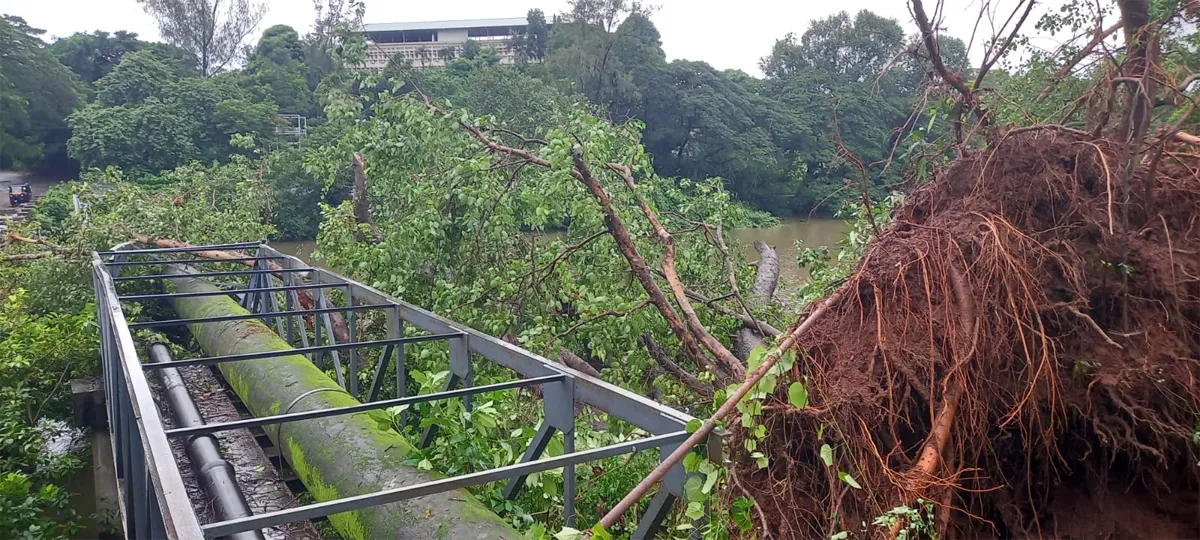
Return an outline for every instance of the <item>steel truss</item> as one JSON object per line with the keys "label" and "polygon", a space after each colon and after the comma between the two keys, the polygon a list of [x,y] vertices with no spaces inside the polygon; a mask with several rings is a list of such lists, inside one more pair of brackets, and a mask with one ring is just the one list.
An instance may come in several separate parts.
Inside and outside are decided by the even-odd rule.
{"label": "steel truss", "polygon": [[[661,460],[687,438],[686,426],[692,417],[387,295],[355,281],[305,263],[259,242],[163,249],[139,249],[128,243],[93,255],[93,278],[99,309],[103,377],[126,535],[130,538],[213,538],[507,479],[503,495],[514,498],[530,473],[562,468],[564,475],[564,514],[567,525],[574,525],[576,485],[574,465],[658,447]],[[434,481],[203,525],[192,509],[169,439],[355,413],[394,406],[461,398],[469,411],[474,394],[531,386],[541,387],[545,418],[517,464]],[[280,356],[275,352],[186,359],[162,363],[143,362],[130,330],[252,318],[274,327],[279,335],[320,366],[329,356],[339,384],[363,404],[166,430],[144,372],[172,367],[259,360]],[[129,323],[120,303],[218,295],[233,295],[252,314]],[[249,270],[192,272],[186,277],[248,276],[248,282],[220,292],[191,293],[119,294],[118,284],[170,280],[181,276],[165,274],[168,264],[197,267],[230,262],[253,265]],[[442,391],[425,395],[405,396],[405,344],[448,341],[450,374]],[[579,451],[575,450],[575,402],[588,404],[651,434],[644,439]],[[651,538],[683,490],[685,471],[678,464],[667,476],[632,537]],[[473,357],[507,368],[521,376],[517,380],[482,386],[473,385]],[[372,311],[386,314],[386,340],[358,341],[355,314]],[[383,348],[365,396],[358,389],[357,356],[363,347]],[[349,342],[339,343],[332,330],[331,313],[345,313]],[[378,400],[388,368],[394,367],[397,399]],[[564,434],[564,454],[554,457],[541,456],[556,431]],[[211,251],[242,251],[245,255],[226,260],[191,257],[190,252]],[[705,449],[711,459],[720,459],[720,436],[711,437]],[[300,290],[312,291],[313,307],[303,310],[298,296]],[[423,432],[419,446],[428,446],[437,435],[436,425]],[[159,273],[121,276],[125,269],[158,269]],[[313,320],[314,341],[305,329],[305,316]],[[328,292],[341,291],[342,305],[335,305]],[[406,324],[426,334],[405,336]]]}

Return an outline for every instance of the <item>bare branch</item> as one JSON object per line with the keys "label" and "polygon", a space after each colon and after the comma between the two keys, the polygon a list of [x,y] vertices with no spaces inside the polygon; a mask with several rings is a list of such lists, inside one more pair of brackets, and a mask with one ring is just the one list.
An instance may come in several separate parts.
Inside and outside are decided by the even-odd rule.
{"label": "bare branch", "polygon": [[1119,19],[1114,24],[1107,28],[1102,30],[1098,30],[1092,40],[1066,62],[1062,68],[1052,76],[1035,101],[1035,103],[1041,103],[1045,101],[1053,91],[1054,87],[1069,75],[1074,68],[1082,61],[1090,55],[1094,49],[1106,39],[1118,30],[1123,27],[1123,21]]}
{"label": "bare branch", "polygon": [[[677,303],[687,319],[689,330],[697,337],[699,341],[730,373],[739,378],[744,375],[745,369],[741,361],[714,337],[700,321],[686,294],[675,268],[675,245],[673,236],[664,228],[646,202],[637,191],[630,169],[625,165],[609,163],[606,167],[619,174],[635,198],[644,215],[655,229],[658,239],[665,247],[666,254],[660,264]],[[577,165],[583,159],[577,155]]]}

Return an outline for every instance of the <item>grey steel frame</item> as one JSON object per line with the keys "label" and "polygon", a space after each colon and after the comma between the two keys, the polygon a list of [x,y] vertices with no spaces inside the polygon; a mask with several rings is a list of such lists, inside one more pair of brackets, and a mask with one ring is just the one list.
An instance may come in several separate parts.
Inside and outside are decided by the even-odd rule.
{"label": "grey steel frame", "polygon": [[[403,500],[505,479],[504,496],[515,497],[530,473],[559,468],[564,470],[564,517],[568,525],[575,523],[575,464],[658,447],[661,460],[687,438],[685,426],[694,418],[382,293],[361,283],[309,265],[259,242],[166,249],[137,249],[131,243],[93,254],[93,275],[100,317],[102,368],[126,535],[130,538],[211,538]],[[194,514],[168,438],[339,415],[399,405],[461,397],[469,410],[473,394],[536,385],[542,388],[545,419],[517,464],[415,485],[203,525]],[[189,323],[185,320],[130,324],[119,302],[209,294],[181,293],[118,295],[117,283],[173,278],[168,275],[120,277],[125,267],[154,267],[154,263],[191,265],[224,262],[206,259],[131,261],[130,257],[170,256],[205,250],[255,250],[255,256],[240,257],[240,262],[253,263],[253,270],[226,272],[198,272],[192,276],[249,275],[247,287],[220,292],[240,298],[242,305],[264,321],[319,366],[329,353],[340,386],[364,401],[362,405],[211,424],[195,428],[166,430],[145,378],[145,370],[269,358],[279,353],[235,355],[174,361],[167,365],[141,362],[130,328]],[[405,397],[405,343],[448,340],[451,372],[441,393]],[[643,439],[582,451],[574,450],[575,402],[583,402],[636,426],[651,434]],[[686,473],[678,464],[667,476],[632,537],[651,538],[682,491]],[[473,355],[517,372],[523,379],[477,387],[473,385]],[[386,340],[356,341],[355,312],[370,310],[386,313]],[[361,347],[383,347],[367,396],[359,394],[356,357]],[[350,343],[338,343],[333,334],[330,313],[346,312]],[[397,399],[377,399],[388,367],[395,366]],[[541,456],[556,430],[564,434],[564,454],[551,458]],[[711,459],[720,459],[722,438],[713,435],[705,449]],[[314,307],[301,310],[297,290],[313,290]],[[324,289],[342,289],[346,306],[333,306]],[[311,344],[304,326],[304,315],[312,316],[315,342]],[[406,322],[429,335],[403,336]],[[422,435],[421,446],[428,445],[437,435],[431,427]],[[348,370],[343,370],[339,350],[348,352]],[[272,275],[278,276],[284,285],[275,286]],[[308,277],[309,284],[299,282],[300,274]],[[222,316],[203,320],[236,320]],[[267,260],[280,268],[267,268]],[[278,294],[285,296],[281,307]]]}

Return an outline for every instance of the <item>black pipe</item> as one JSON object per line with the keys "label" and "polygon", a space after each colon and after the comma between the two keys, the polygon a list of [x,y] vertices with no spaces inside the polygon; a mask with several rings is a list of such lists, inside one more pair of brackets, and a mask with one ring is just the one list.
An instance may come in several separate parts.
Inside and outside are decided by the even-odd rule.
{"label": "black pipe", "polygon": [[[219,519],[224,521],[253,515],[246,500],[237,483],[234,468],[222,457],[218,440],[214,436],[206,434],[189,437],[185,443],[186,452],[205,492],[213,501],[214,508]],[[204,425],[204,419],[188,392],[180,374],[176,368],[166,368],[159,371],[175,422],[178,427],[191,427]],[[172,362],[168,348],[162,344],[152,344],[149,351],[150,361],[156,363]],[[236,533],[228,537],[232,540],[266,540],[260,530]]]}

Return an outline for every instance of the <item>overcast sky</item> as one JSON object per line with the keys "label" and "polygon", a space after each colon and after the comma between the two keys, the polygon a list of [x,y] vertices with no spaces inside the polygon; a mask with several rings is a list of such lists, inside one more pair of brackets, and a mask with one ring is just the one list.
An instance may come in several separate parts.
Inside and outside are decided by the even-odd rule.
{"label": "overcast sky", "polygon": [[[705,61],[719,69],[735,68],[759,77],[758,60],[769,52],[774,42],[789,32],[802,33],[811,21],[842,11],[856,12],[864,8],[895,19],[910,33],[916,32],[905,0],[658,0],[649,2],[660,7],[652,18],[662,35],[663,46],[669,58]],[[142,39],[159,40],[156,23],[135,0],[0,0],[0,13],[23,17],[30,25],[47,30],[47,39],[95,30],[136,32]],[[523,16],[530,8],[541,8],[548,16],[565,10],[566,0],[443,0],[435,2],[418,2],[394,0],[366,0],[366,23]],[[310,27],[314,16],[312,0],[265,0],[269,9],[259,31],[275,24],[288,24],[304,34]],[[951,34],[967,41],[975,22],[981,0],[946,0],[943,27]],[[1015,4],[1015,0],[992,2],[1005,18]],[[978,60],[981,47],[975,46],[971,56]],[[1039,7],[1025,28],[1031,29]],[[933,9],[934,1],[926,1],[927,9]],[[1062,0],[1053,0],[1048,3],[1055,7]],[[991,34],[985,26],[979,33]]]}

